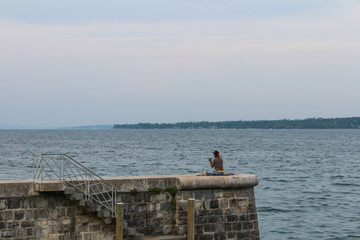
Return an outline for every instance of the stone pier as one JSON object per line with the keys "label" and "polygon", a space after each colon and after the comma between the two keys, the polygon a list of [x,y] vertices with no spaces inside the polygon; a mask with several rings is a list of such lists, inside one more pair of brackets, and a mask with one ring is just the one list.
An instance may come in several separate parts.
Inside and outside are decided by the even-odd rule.
{"label": "stone pier", "polygon": [[[125,239],[141,239],[140,237],[136,238],[135,232],[144,239],[158,239],[153,236],[178,236],[177,239],[186,239],[187,233],[187,206],[189,197],[195,199],[195,239],[203,240],[244,239],[259,239],[259,232],[254,192],[254,188],[258,183],[257,176],[248,174],[240,174],[231,176],[204,176],[184,175],[124,177],[104,178],[118,188],[117,201],[124,203],[124,220],[126,224]],[[50,240],[71,239],[86,240],[115,239],[115,223],[105,221],[79,204],[79,201],[70,199],[64,193],[60,182],[53,181],[45,185],[34,184],[32,180],[21,180],[17,181],[0,181],[0,239],[46,239]]]}

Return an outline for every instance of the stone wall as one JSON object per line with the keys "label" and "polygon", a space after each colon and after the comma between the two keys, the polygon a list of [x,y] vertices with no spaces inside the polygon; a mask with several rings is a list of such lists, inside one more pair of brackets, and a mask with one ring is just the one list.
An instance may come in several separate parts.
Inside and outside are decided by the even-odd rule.
{"label": "stone wall", "polygon": [[259,239],[259,233],[253,188],[248,188],[239,190],[235,189],[213,190],[180,191],[177,197],[178,205],[177,217],[179,224],[179,234],[185,234],[187,231],[186,221],[187,223],[187,201],[189,197],[195,198],[195,235],[200,239],[208,240],[237,239]]}
{"label": "stone wall", "polygon": [[64,198],[63,194],[42,194],[38,196],[26,197],[0,198],[0,233],[1,239],[46,239],[50,240],[71,239],[80,239],[84,240],[101,239],[114,239],[114,229],[104,223],[98,218],[91,213],[87,212],[76,204],[68,199]]}
{"label": "stone wall", "polygon": [[[254,187],[259,183],[255,175],[217,176],[213,177],[188,175],[190,176],[157,176],[106,178],[118,188],[117,201],[124,203],[124,219],[127,223],[127,227],[145,235],[167,235],[172,234],[186,236],[187,232],[187,202],[189,198],[195,198],[195,239],[203,240],[230,239],[259,239],[259,234],[254,193]],[[115,224],[106,224],[94,214],[87,211],[85,207],[80,207],[77,201],[71,201],[61,192],[36,193],[32,186],[32,181],[11,182],[7,181],[0,181],[0,235],[2,239],[77,239],[81,240],[114,239]]]}

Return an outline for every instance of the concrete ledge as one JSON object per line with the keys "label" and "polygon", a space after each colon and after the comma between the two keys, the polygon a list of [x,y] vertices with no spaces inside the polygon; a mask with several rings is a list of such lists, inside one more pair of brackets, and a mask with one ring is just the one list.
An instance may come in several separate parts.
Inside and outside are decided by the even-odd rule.
{"label": "concrete ledge", "polygon": [[10,197],[20,197],[29,196],[34,194],[33,189],[33,180],[1,180],[0,183],[0,197],[5,197],[3,198]]}
{"label": "concrete ledge", "polygon": [[166,189],[167,187],[176,186],[180,190],[210,189],[231,189],[253,187],[259,184],[259,180],[255,175],[251,174],[236,174],[238,175],[224,176],[206,176],[184,175],[168,175],[146,176],[118,177],[108,178],[103,178],[116,186],[120,190],[128,191],[135,188],[139,191],[146,191],[150,188],[155,187]]}
{"label": "concrete ledge", "polygon": [[208,189],[232,189],[252,187],[256,186],[259,182],[258,178],[254,175],[250,174],[238,174],[240,175],[224,176],[195,176],[191,175],[185,176],[176,176],[179,180],[179,184],[178,188],[183,190]]}
{"label": "concrete ledge", "polygon": [[[259,182],[258,178],[254,175],[250,174],[237,174],[239,175],[223,176],[206,176],[184,175],[168,175],[146,176],[113,177],[103,178],[114,185],[121,191],[129,191],[136,188],[139,191],[148,191],[149,188],[157,187],[163,189],[175,186],[180,190],[211,189],[234,189],[252,187],[256,186]],[[45,181],[40,185],[38,181],[33,184],[33,180],[0,180],[0,197],[22,197],[36,194],[36,191],[63,191],[64,189],[60,181],[55,180]]]}

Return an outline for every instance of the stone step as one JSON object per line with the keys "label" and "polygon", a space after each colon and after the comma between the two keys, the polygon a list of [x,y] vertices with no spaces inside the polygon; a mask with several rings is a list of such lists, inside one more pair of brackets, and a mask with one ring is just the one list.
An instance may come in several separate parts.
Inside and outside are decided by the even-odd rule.
{"label": "stone step", "polygon": [[84,194],[82,193],[78,193],[76,192],[72,194],[71,193],[70,198],[71,200],[75,200],[79,201],[84,199]]}
{"label": "stone step", "polygon": [[130,238],[133,240],[146,240],[145,236],[143,234],[137,233]]}
{"label": "stone step", "polygon": [[84,200],[80,200],[79,204],[81,205],[79,206],[83,206],[87,207],[91,206],[92,202],[89,200],[82,199]]}
{"label": "stone step", "polygon": [[125,234],[129,236],[133,236],[137,233],[135,228],[127,227],[128,228],[124,228],[125,232]]}
{"label": "stone step", "polygon": [[168,235],[165,235],[161,236],[145,236],[144,240],[186,240],[187,238],[186,236],[182,236]]}
{"label": "stone step", "polygon": [[69,195],[74,194],[75,193],[75,189],[70,187],[66,187],[64,191],[64,194]]}
{"label": "stone step", "polygon": [[107,209],[103,209],[97,213],[97,216],[100,217],[104,217],[104,218],[112,216],[111,215],[111,211]]}
{"label": "stone step", "polygon": [[114,217],[108,217],[104,218],[104,220],[105,224],[115,224],[116,222],[116,218]]}
{"label": "stone step", "polygon": [[102,206],[100,205],[93,204],[89,206],[88,209],[90,212],[100,212],[102,210]]}

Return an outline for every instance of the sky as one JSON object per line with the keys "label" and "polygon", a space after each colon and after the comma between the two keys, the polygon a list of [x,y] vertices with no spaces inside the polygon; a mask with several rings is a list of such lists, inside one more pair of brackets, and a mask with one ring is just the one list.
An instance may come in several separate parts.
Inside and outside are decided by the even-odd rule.
{"label": "sky", "polygon": [[43,128],[148,122],[169,123],[193,121],[263,120],[346,117],[360,116],[360,93],[360,2],[349,0],[256,0],[252,1],[234,0],[172,0],[110,0],[104,1],[86,0],[63,1],[33,0],[0,0],[0,127],[30,127]]}

